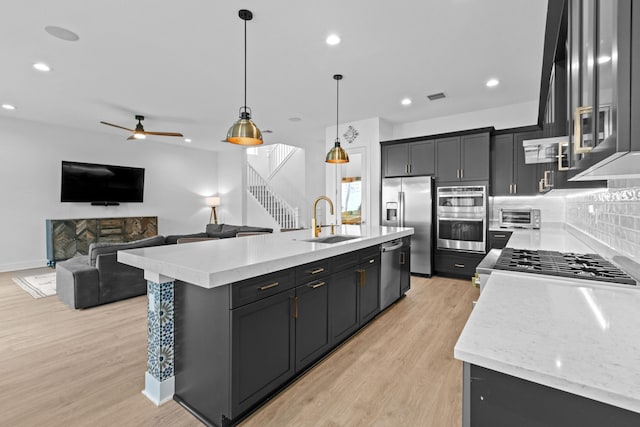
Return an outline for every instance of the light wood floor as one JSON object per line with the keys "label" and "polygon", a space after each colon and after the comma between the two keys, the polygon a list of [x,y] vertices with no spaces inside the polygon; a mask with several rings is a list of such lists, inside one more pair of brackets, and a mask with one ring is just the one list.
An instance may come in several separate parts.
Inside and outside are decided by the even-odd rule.
{"label": "light wood floor", "polygon": [[[199,422],[173,401],[157,407],[142,395],[146,365],[146,297],[139,297],[86,310],[70,310],[55,297],[34,299],[11,281],[12,273],[0,273],[0,426],[199,426]],[[412,277],[412,290],[400,301],[309,372],[243,422],[242,427],[285,426],[456,426],[461,425],[461,363],[453,358],[453,348],[479,292],[468,281],[440,278],[427,279]]]}

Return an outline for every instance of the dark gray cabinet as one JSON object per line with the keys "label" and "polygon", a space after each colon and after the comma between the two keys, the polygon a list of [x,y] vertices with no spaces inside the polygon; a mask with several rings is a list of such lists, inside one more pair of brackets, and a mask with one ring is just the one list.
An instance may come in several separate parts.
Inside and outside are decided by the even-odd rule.
{"label": "dark gray cabinet", "polygon": [[410,176],[433,175],[435,172],[435,144],[433,140],[418,141],[385,145],[382,148],[382,168],[384,177]]}
{"label": "dark gray cabinet", "polygon": [[489,230],[489,249],[501,249],[506,247],[508,241],[512,234],[512,231],[506,231]]}
{"label": "dark gray cabinet", "polygon": [[488,132],[485,133],[473,134],[456,137],[445,138],[436,140],[436,181],[441,182],[480,181],[485,181],[489,180],[490,172],[490,136]]}
{"label": "dark gray cabinet", "polygon": [[486,255],[482,253],[471,253],[443,250],[436,250],[434,258],[434,265],[437,274],[463,278],[471,278],[474,274],[477,266],[484,257]]}
{"label": "dark gray cabinet", "polygon": [[357,271],[354,269],[348,269],[333,274],[331,278],[329,291],[330,295],[330,311],[332,338],[332,342],[339,343],[358,329],[359,322],[358,301]]}
{"label": "dark gray cabinet", "polygon": [[464,362],[463,367],[463,427],[478,426],[512,426],[527,427],[550,426],[581,427],[622,426],[640,426],[640,414],[581,396]]}
{"label": "dark gray cabinet", "polygon": [[294,303],[295,333],[295,359],[296,371],[300,371],[325,353],[331,346],[329,303],[329,288],[328,283],[330,279],[320,279],[297,287],[295,291]]}
{"label": "dark gray cabinet", "polygon": [[359,299],[358,316],[360,325],[363,325],[373,318],[379,311],[380,303],[380,255],[376,254],[365,258],[358,268],[358,281]]}
{"label": "dark gray cabinet", "polygon": [[538,193],[538,181],[539,169],[545,167],[534,164],[526,164],[523,145],[523,140],[542,138],[542,130],[532,130],[534,131],[519,132],[494,135],[491,139],[490,155],[491,159],[491,167],[490,194],[494,196],[523,195],[534,195]]}
{"label": "dark gray cabinet", "polygon": [[446,182],[457,181],[460,179],[460,154],[461,150],[460,141],[460,137],[453,137],[436,140],[437,158],[437,164],[436,181]]}
{"label": "dark gray cabinet", "polygon": [[291,309],[295,291],[290,290],[243,306],[231,311],[231,365],[232,391],[231,408],[232,414],[240,414],[283,383],[295,373],[294,346],[295,320]]}

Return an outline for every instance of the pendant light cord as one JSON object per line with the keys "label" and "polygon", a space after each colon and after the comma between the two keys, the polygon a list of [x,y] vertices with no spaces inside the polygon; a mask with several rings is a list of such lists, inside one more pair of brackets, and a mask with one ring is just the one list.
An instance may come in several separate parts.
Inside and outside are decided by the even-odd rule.
{"label": "pendant light cord", "polygon": [[246,102],[247,94],[247,22],[248,21],[244,20],[244,109],[246,113],[247,105],[247,100]]}
{"label": "pendant light cord", "polygon": [[336,141],[339,141],[338,135],[339,113],[339,79],[336,79],[337,87],[336,106]]}

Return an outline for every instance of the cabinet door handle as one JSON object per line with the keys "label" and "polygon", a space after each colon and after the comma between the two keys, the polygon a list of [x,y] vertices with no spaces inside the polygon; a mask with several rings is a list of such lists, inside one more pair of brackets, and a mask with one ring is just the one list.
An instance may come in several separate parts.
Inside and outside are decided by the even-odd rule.
{"label": "cabinet door handle", "polygon": [[325,271],[325,269],[321,267],[309,271],[310,274],[314,275]]}
{"label": "cabinet door handle", "polygon": [[294,319],[297,319],[298,317],[298,298],[296,295],[294,298],[294,311],[293,315]]}
{"label": "cabinet door handle", "polygon": [[266,285],[259,287],[260,292],[261,291],[264,291],[275,287],[279,285],[279,282],[275,282],[268,285]]}
{"label": "cabinet door handle", "polygon": [[326,282],[322,281],[317,283],[316,283],[312,285],[308,285],[308,287],[312,289],[316,289],[325,285],[326,285]]}
{"label": "cabinet door handle", "polygon": [[366,279],[366,273],[364,269],[360,269],[358,270],[359,276],[359,285],[360,287],[364,287]]}
{"label": "cabinet door handle", "polygon": [[462,264],[455,263],[454,266],[458,268],[464,268],[465,266],[466,265]]}
{"label": "cabinet door handle", "polygon": [[401,252],[400,255],[400,264],[403,265],[404,265],[406,261],[405,256],[405,252]]}
{"label": "cabinet door handle", "polygon": [[503,234],[496,234],[492,236],[495,238],[504,238],[507,236]]}
{"label": "cabinet door handle", "polygon": [[409,173],[412,173],[412,164],[409,164]]}
{"label": "cabinet door handle", "polygon": [[547,188],[552,187],[552,186],[549,180],[549,176],[553,173],[552,172],[551,170],[545,170],[544,173],[544,184],[545,188]]}
{"label": "cabinet door handle", "polygon": [[577,107],[574,113],[574,152],[576,154],[581,154],[588,153],[592,151],[592,147],[583,147],[581,143],[582,141],[582,132],[581,127],[582,115],[592,112],[592,106],[583,106],[581,107]]}
{"label": "cabinet door handle", "polygon": [[456,172],[456,178],[457,178],[461,177],[459,175],[459,169],[457,169]]}
{"label": "cabinet door handle", "polygon": [[460,178],[464,178],[464,169],[460,169]]}
{"label": "cabinet door handle", "polygon": [[513,194],[517,194],[517,184],[513,184],[513,188],[514,188]]}
{"label": "cabinet door handle", "polygon": [[375,258],[371,259],[369,261],[370,265],[371,264],[375,263]]}

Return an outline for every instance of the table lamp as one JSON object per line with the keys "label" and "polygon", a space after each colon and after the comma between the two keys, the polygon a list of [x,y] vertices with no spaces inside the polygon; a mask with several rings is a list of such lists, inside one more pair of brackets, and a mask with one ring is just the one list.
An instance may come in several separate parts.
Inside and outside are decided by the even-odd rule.
{"label": "table lamp", "polygon": [[212,211],[211,212],[209,223],[211,223],[211,219],[213,218],[215,224],[218,224],[216,207],[220,205],[220,197],[206,197],[205,200],[206,204],[211,207]]}

